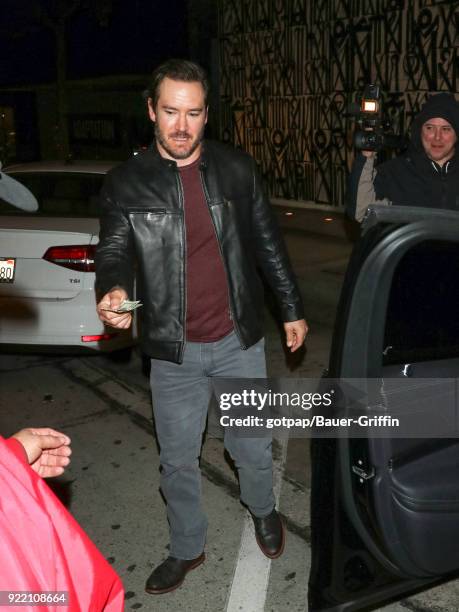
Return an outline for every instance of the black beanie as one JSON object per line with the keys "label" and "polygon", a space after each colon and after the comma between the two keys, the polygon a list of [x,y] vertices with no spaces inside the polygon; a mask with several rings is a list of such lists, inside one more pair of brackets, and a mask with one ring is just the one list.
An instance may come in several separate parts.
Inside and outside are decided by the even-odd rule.
{"label": "black beanie", "polygon": [[430,119],[435,118],[441,118],[447,121],[453,128],[459,139],[459,104],[456,100],[453,94],[447,93],[438,93],[430,97],[426,102],[419,113],[415,118],[412,124],[411,131],[411,146],[417,150],[423,150],[421,138],[421,130],[424,123]]}

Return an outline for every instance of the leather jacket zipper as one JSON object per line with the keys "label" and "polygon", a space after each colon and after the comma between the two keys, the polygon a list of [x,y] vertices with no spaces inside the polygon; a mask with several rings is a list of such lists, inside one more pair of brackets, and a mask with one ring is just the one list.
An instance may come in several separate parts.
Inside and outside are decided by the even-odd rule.
{"label": "leather jacket zipper", "polygon": [[439,176],[441,189],[441,195],[440,200],[441,204],[441,208],[448,208],[447,203],[448,205],[447,196],[447,185],[446,185],[449,161],[441,166],[433,160],[431,162],[432,166],[436,172]]}
{"label": "leather jacket zipper", "polygon": [[447,175],[448,171],[449,161],[447,161],[441,168],[440,172],[442,187],[442,207],[447,208],[447,203],[448,205],[447,198]]}
{"label": "leather jacket zipper", "polygon": [[242,349],[246,351],[247,346],[243,343],[241,333],[236,319],[234,313],[232,306],[232,301],[229,286],[229,277],[226,265],[214,220],[210,204],[210,199],[205,182],[203,175],[202,169],[200,169],[200,178],[208,208],[215,234],[218,247],[225,272],[226,279],[227,283],[228,299],[229,313],[232,321]]}
{"label": "leather jacket zipper", "polygon": [[186,339],[186,312],[187,306],[186,293],[187,289],[186,280],[186,258],[187,256],[186,239],[185,210],[183,188],[181,181],[180,174],[178,168],[175,170],[179,197],[179,202],[182,212],[182,239],[183,247],[182,251],[183,267],[182,284],[183,282],[182,302],[181,306],[183,315],[183,338],[179,354],[179,359],[180,363],[183,362],[183,357]]}

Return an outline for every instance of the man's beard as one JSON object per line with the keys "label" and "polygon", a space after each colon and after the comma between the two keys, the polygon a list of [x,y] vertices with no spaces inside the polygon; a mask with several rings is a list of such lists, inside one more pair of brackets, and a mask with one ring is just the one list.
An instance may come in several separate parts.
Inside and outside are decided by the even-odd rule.
{"label": "man's beard", "polygon": [[[159,128],[157,122],[154,125],[154,130],[156,141],[173,159],[179,160],[186,159],[194,153],[201,143],[203,139],[205,126],[202,129],[197,135],[189,148],[178,150],[172,149],[167,140]],[[172,137],[183,137],[185,136],[190,138],[187,132],[175,132],[169,136]]]}

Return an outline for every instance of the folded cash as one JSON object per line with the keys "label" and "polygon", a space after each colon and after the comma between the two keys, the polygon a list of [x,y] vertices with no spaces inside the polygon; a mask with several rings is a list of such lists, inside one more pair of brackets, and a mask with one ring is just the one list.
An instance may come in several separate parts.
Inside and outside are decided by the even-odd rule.
{"label": "folded cash", "polygon": [[119,314],[130,312],[142,306],[140,300],[133,301],[129,300],[124,300],[119,306],[117,309],[113,309],[109,308],[103,309],[103,310],[116,313]]}

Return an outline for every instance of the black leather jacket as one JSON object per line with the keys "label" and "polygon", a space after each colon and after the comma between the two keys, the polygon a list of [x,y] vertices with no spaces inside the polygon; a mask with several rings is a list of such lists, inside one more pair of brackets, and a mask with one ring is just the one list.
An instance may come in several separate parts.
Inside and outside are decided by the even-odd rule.
{"label": "black leather jacket", "polygon": [[[137,262],[137,295],[143,302],[141,327],[143,350],[152,357],[181,363],[186,333],[186,247],[182,188],[179,173],[175,162],[162,158],[155,147],[113,169],[107,176],[101,195],[101,228],[96,257],[96,288],[99,298],[114,287],[123,287],[131,296]],[[236,332],[244,350],[262,338],[263,287],[255,266],[260,266],[279,303],[283,321],[292,321],[304,318],[302,302],[278,227],[258,177],[253,159],[246,153],[213,141],[205,141],[200,168],[204,191],[226,272],[231,312]]]}

